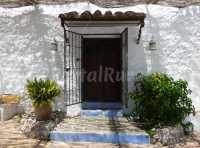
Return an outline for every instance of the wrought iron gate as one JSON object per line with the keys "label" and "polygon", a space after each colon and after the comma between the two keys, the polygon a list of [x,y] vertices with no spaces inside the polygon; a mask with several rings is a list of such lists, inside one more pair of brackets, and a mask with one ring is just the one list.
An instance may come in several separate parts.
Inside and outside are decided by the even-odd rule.
{"label": "wrought iron gate", "polygon": [[64,44],[64,95],[66,106],[74,105],[77,104],[81,103],[81,84],[82,86],[81,79],[81,59],[82,55],[81,51],[82,47],[82,35],[78,33],[73,32],[68,30],[64,30],[64,39],[65,37]]}

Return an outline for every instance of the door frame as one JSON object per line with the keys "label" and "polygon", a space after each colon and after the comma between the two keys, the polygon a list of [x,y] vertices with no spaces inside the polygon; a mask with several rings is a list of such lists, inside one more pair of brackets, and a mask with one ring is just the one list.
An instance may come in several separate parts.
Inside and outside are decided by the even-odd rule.
{"label": "door frame", "polygon": [[[70,30],[66,30],[64,27],[64,95],[65,105],[68,106],[74,105],[77,104],[82,104],[83,89],[82,85],[84,84],[82,70],[82,64],[81,64],[79,69],[80,77],[79,75],[80,83],[80,89],[76,91],[79,93],[80,98],[79,96],[78,101],[76,98],[75,102],[70,103],[71,96],[66,94],[67,90],[67,84],[66,79],[67,75],[66,73],[73,69],[77,70],[77,67],[67,67],[66,63],[67,64],[68,62],[66,61],[67,55],[66,56],[67,50],[71,50],[75,48],[79,49],[80,54],[81,53],[79,57],[76,58],[76,61],[80,61],[77,63],[82,63],[82,59],[83,55],[82,52],[83,48],[82,43],[83,45],[83,38],[105,38],[106,35],[106,38],[120,38],[121,40],[121,53],[122,51],[121,57],[122,55],[121,62],[121,66],[122,64],[121,70],[123,75],[122,82],[123,88],[122,86],[122,91],[123,95],[121,101],[122,99],[122,104],[120,104],[120,108],[124,107],[127,108],[128,102],[128,97],[127,93],[128,89],[127,73],[128,69],[128,45],[128,28],[125,28],[121,33],[117,34],[82,34],[74,32]],[[80,46],[74,46],[74,38],[71,39],[71,35],[70,34],[77,36],[79,36],[80,40],[77,41],[80,42]],[[124,42],[125,44],[127,45],[123,46]],[[112,107],[114,106],[113,104]],[[125,38],[125,42],[124,41]],[[72,44],[71,42],[72,40]],[[125,63],[125,67],[124,65]],[[69,100],[68,98],[69,96]]]}
{"label": "door frame", "polygon": [[[85,79],[82,75],[81,78],[82,86],[81,93],[82,105],[82,109],[120,109],[122,108],[124,103],[123,99],[123,93],[121,90],[120,101],[118,102],[93,102],[87,101],[83,102],[85,95]],[[82,49],[82,55],[81,59],[83,60],[85,59],[83,49],[84,51],[85,46],[84,43],[84,39],[88,39],[92,38],[97,39],[107,39],[114,38],[122,40],[121,39],[121,34],[84,34],[82,39],[82,43],[83,45],[81,51]],[[120,61],[121,73],[123,70],[122,64],[123,56],[122,58],[123,54],[122,55],[123,51],[122,44],[120,41],[120,48],[121,56]],[[121,80],[121,84],[120,88],[122,89],[122,86],[123,80]],[[84,70],[83,67],[83,65],[81,65],[81,69]],[[82,61],[81,63],[83,63]]]}

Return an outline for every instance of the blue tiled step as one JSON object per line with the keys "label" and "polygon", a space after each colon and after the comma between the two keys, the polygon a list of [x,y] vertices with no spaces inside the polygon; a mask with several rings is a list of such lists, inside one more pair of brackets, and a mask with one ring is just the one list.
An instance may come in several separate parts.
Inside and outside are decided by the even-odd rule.
{"label": "blue tiled step", "polygon": [[95,109],[122,109],[122,104],[118,102],[112,103],[114,102],[84,102],[81,104],[83,110],[84,109],[90,109],[88,110]]}
{"label": "blue tiled step", "polygon": [[[106,118],[101,116],[97,118],[91,117],[77,116],[79,117],[71,118],[66,118],[59,124],[57,126],[51,133],[50,136],[51,140],[57,141],[68,142],[93,142],[97,143],[126,144],[148,144],[150,143],[150,139],[147,133],[143,130],[137,127],[137,124],[133,122],[128,121],[125,117],[115,118]],[[105,113],[105,111],[102,112]]]}
{"label": "blue tiled step", "polygon": [[66,142],[92,142],[105,143],[122,144],[150,144],[150,137],[147,135],[136,135],[121,133],[110,133],[104,134],[86,133],[74,133],[60,132],[54,131],[56,132],[51,132],[50,137],[51,140]]}
{"label": "blue tiled step", "polygon": [[101,117],[116,118],[123,117],[123,111],[121,110],[81,110],[81,116],[84,117],[97,117],[101,116]]}

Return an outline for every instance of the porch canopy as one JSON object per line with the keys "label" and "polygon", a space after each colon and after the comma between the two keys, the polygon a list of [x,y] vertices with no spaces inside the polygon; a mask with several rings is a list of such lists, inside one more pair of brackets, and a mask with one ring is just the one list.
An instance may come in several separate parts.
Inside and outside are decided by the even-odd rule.
{"label": "porch canopy", "polygon": [[140,22],[138,23],[144,25],[144,20],[146,16],[144,13],[136,13],[132,11],[128,11],[124,12],[118,11],[114,13],[110,12],[112,11],[107,11],[103,14],[100,10],[97,10],[93,13],[89,12],[91,11],[86,11],[80,14],[79,13],[75,11],[67,13],[60,14],[59,17],[61,20],[62,26],[63,24],[63,23],[71,21],[133,21]]}
{"label": "porch canopy", "polygon": [[[61,14],[60,13],[59,17],[61,20],[61,24],[64,28],[65,30],[65,25],[67,26],[72,22],[79,22],[77,23],[84,22],[99,22],[109,22],[109,23],[113,22],[113,24],[117,23],[118,22],[131,23],[131,24],[133,23],[140,26],[138,36],[137,43],[139,43],[140,38],[142,30],[142,29],[144,26],[144,20],[146,16],[146,14],[144,13],[137,13],[132,11],[128,11],[124,12],[118,11],[114,13],[110,12],[112,11],[107,11],[104,13],[103,14],[100,10],[96,10],[93,14],[89,11],[84,11],[83,13],[79,14],[79,13],[75,11]],[[87,25],[88,27],[88,24]]]}
{"label": "porch canopy", "polygon": [[[87,11],[80,13],[76,11],[60,14],[59,17],[61,20],[61,24],[64,30],[64,65],[70,64],[65,70],[65,90],[71,94],[75,92],[78,94],[79,98],[74,101],[73,97],[65,93],[67,107],[75,103],[80,103],[83,101],[83,106],[88,103],[85,108],[93,108],[102,107],[101,102],[103,98],[104,102],[103,108],[108,107],[105,103],[109,104],[114,102],[117,103],[117,108],[121,108],[121,103],[127,107],[128,107],[128,102],[127,98],[128,90],[128,82],[127,78],[128,66],[128,27],[136,26],[136,29],[139,29],[139,33],[135,35],[137,38],[136,43],[139,44],[141,33],[142,28],[144,25],[145,13],[136,13],[132,11],[121,12],[121,11],[114,12],[110,11],[102,12],[100,10],[96,10],[94,13]],[[99,69],[101,66],[105,68],[108,65],[110,67],[121,73],[123,72],[123,82],[116,81],[108,83],[109,82],[105,80],[98,80],[102,83],[96,82],[91,82],[84,78],[77,78],[77,80],[82,79],[84,83],[81,87],[85,89],[83,90],[79,88],[78,91],[71,91],[73,88],[71,80],[73,80],[73,75],[81,76],[81,69],[85,69],[87,74],[96,71],[98,76],[102,74]],[[101,37],[105,37],[106,35],[110,36],[117,35],[117,38],[107,39]],[[93,49],[96,51],[86,55],[86,45],[88,50]],[[100,102],[100,104],[96,106],[90,105],[90,102]],[[98,58],[98,61],[94,62],[90,62],[96,57],[99,56],[104,58]],[[78,59],[78,61],[84,61],[84,65],[80,62],[74,61],[74,59]],[[85,64],[88,58],[89,63],[93,63],[93,65]],[[93,36],[97,35],[98,39],[96,41]],[[111,91],[106,94],[105,88]],[[102,31],[102,27],[106,27],[106,31]],[[90,27],[95,27],[91,29],[86,29]],[[90,39],[88,40],[87,36],[90,36]],[[71,63],[77,63],[80,65],[73,64]],[[112,30],[115,25],[117,27]],[[99,36],[102,38],[99,41]],[[134,32],[130,32],[135,34],[135,29]],[[110,50],[113,48],[115,50]],[[112,61],[112,57],[114,60]],[[113,107],[114,105],[110,105]]]}
{"label": "porch canopy", "polygon": [[17,7],[30,5],[39,4],[63,4],[77,2],[88,2],[104,7],[117,7],[130,5],[145,4],[154,4],[170,6],[178,7],[180,8],[185,7],[191,5],[199,4],[200,2],[200,0],[0,0],[0,5],[6,7]]}

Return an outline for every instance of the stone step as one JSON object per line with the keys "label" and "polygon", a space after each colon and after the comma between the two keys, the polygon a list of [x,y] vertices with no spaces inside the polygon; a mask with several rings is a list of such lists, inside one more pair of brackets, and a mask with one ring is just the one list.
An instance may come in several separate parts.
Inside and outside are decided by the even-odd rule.
{"label": "stone step", "polygon": [[80,115],[83,117],[103,117],[112,118],[116,118],[123,117],[123,111],[121,110],[81,110]]}
{"label": "stone step", "polygon": [[116,103],[110,102],[105,102],[107,103],[103,102],[84,102],[81,104],[83,110],[84,109],[116,109],[114,110],[118,109],[122,109],[122,104],[120,103],[114,102]]}
{"label": "stone step", "polygon": [[[155,148],[155,145],[149,144],[118,144],[108,143],[86,142],[69,142],[65,143],[67,142],[50,141],[50,143],[49,141],[46,147],[51,148]],[[161,148],[162,146],[158,147],[156,148]]]}
{"label": "stone step", "polygon": [[127,119],[123,117],[111,119],[112,118],[100,118],[102,117],[96,118],[89,118],[87,117],[85,118],[81,116],[80,117],[72,118],[67,118],[56,127],[54,131],[51,132],[50,137],[51,140],[65,142],[90,142],[120,144],[149,144],[150,142],[150,137],[142,130],[138,128],[134,122],[131,122],[127,121]]}

